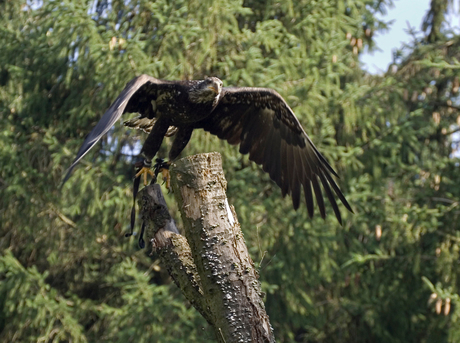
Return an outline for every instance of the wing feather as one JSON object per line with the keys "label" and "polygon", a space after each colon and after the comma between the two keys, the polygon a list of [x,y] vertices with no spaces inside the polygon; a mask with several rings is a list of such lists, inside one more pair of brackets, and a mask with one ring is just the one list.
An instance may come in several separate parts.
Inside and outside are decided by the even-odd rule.
{"label": "wing feather", "polygon": [[265,146],[266,148],[264,137],[269,133],[270,126],[267,122],[266,117],[262,117],[259,122],[260,129],[253,133],[255,137],[254,142],[252,148],[249,153],[249,158],[253,161],[259,165],[263,163],[263,159],[265,152]]}
{"label": "wing feather", "polygon": [[315,194],[317,202],[321,217],[324,219],[326,215],[325,210],[325,206],[324,201],[320,187],[318,182],[317,175],[316,173],[312,175],[312,179],[311,180]]}
{"label": "wing feather", "polygon": [[274,135],[273,137],[272,152],[270,159],[271,161],[271,165],[269,170],[269,174],[272,179],[273,180],[277,183],[280,188],[282,184],[281,182],[282,180],[281,169],[282,171],[281,164],[279,163],[281,152],[281,139],[279,135]]}
{"label": "wing feather", "polygon": [[[271,139],[265,142],[265,151],[264,155],[263,164],[262,164],[264,172],[269,172],[269,166],[271,165],[272,161],[271,156],[273,148],[272,145],[273,145],[275,140]],[[275,130],[273,126],[271,126],[269,130],[268,135],[269,137],[273,137]]]}
{"label": "wing feather", "polygon": [[290,151],[291,165],[291,193],[292,201],[294,209],[298,210],[300,203],[300,194],[301,190],[300,188],[301,186],[299,180],[299,176],[304,176],[301,174],[299,175],[298,170],[299,166],[299,162],[297,154],[298,147],[292,147],[294,148],[288,150]]}
{"label": "wing feather", "polygon": [[346,199],[340,190],[338,186],[331,176],[326,172],[324,172],[324,175],[327,180],[332,187],[334,191],[337,195],[341,201],[348,210],[353,213],[353,211],[351,207]]}
{"label": "wing feather", "polygon": [[[256,136],[255,132],[259,132],[257,131],[259,119],[255,116],[246,114],[241,130],[241,134],[238,136],[241,141],[239,152],[246,155],[250,151]],[[234,135],[237,136],[239,135]]]}
{"label": "wing feather", "polygon": [[311,186],[311,181],[310,179],[306,179],[303,184],[304,193],[305,197],[306,204],[308,213],[310,218],[312,218],[314,213],[313,198]]}
{"label": "wing feather", "polygon": [[281,164],[280,162],[282,172],[281,173],[282,185],[281,189],[282,193],[283,198],[284,197],[288,194],[289,194],[289,174],[288,176],[289,169],[285,167],[288,166],[288,162],[287,157],[288,157],[288,153],[287,153],[289,148],[287,142],[283,140],[282,139],[281,146]]}
{"label": "wing feather", "polygon": [[310,218],[313,217],[314,211],[314,206],[311,185],[311,179],[312,171],[309,164],[307,157],[305,154],[300,153],[300,157],[302,162],[302,169],[304,172],[302,181],[302,185],[304,190],[305,200],[308,212]]}
{"label": "wing feather", "polygon": [[332,206],[334,212],[340,224],[342,225],[341,213],[340,212],[338,206],[331,190],[328,182],[325,178],[323,174],[323,171],[319,171],[319,177],[323,185],[323,187],[330,202]]}

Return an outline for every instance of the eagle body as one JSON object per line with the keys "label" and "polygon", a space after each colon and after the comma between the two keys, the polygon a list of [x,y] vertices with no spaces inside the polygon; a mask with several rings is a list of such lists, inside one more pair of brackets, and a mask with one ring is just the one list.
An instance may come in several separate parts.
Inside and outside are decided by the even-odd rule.
{"label": "eagle body", "polygon": [[[217,101],[215,92],[219,91],[222,86],[221,81],[216,78],[211,78],[206,80],[178,81],[180,82],[165,81],[161,88],[155,87],[148,79],[145,83],[129,100],[123,113],[133,113],[137,112],[148,119],[159,118],[165,114],[172,125],[184,126],[209,116]],[[143,82],[146,75],[143,75],[131,81],[134,85],[139,81]],[[197,93],[200,94],[199,90],[208,90],[205,97],[193,96]],[[214,91],[206,88],[213,86],[217,87]]]}
{"label": "eagle body", "polygon": [[158,151],[165,136],[175,136],[169,155],[170,160],[176,159],[189,141],[194,129],[203,129],[234,145],[239,144],[241,154],[249,154],[249,159],[260,165],[280,187],[283,195],[291,195],[294,209],[299,207],[302,188],[309,216],[314,216],[314,193],[321,216],[325,218],[325,206],[320,184],[331,204],[337,219],[341,224],[341,215],[334,194],[339,198],[348,210],[353,211],[332,177],[338,175],[318,150],[305,132],[297,118],[282,97],[275,90],[264,88],[234,87],[222,87],[222,81],[215,77],[191,81],[173,81],[159,80],[147,75],[142,75],[129,82],[95,127],[86,138],[66,176],[64,182],[69,178],[72,170],[79,161],[113,125],[125,113],[139,113],[139,117],[126,121],[125,125],[134,128],[141,129],[149,133],[141,152],[148,166]]}

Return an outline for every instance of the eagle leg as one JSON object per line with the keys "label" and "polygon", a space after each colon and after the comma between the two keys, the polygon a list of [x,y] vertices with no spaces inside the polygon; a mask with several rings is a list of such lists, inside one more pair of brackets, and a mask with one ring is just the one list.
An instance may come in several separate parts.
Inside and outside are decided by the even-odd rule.
{"label": "eagle leg", "polygon": [[167,189],[170,190],[170,178],[169,167],[172,161],[176,159],[188,143],[191,137],[193,130],[193,126],[191,129],[190,127],[184,128],[177,128],[176,136],[173,142],[171,149],[169,153],[169,161],[165,162],[163,159],[157,158],[154,167],[156,177],[161,171]]}
{"label": "eagle leg", "polygon": [[[136,168],[139,168],[135,176],[133,184],[133,203],[131,212],[130,231],[130,232],[125,234],[125,237],[129,237],[129,236],[133,235],[134,231],[135,221],[136,216],[135,207],[136,200],[139,189],[140,183],[140,176],[144,169],[147,169],[148,174],[153,175],[152,171],[150,169],[151,163],[146,160],[138,162],[135,165]],[[144,173],[144,184],[146,185],[147,178],[147,174]],[[140,245],[140,240],[139,243]]]}
{"label": "eagle leg", "polygon": [[[164,179],[165,177],[163,170],[168,170],[170,163],[166,163],[161,159],[157,159],[157,162],[154,167],[155,172],[152,172],[151,167],[151,161],[144,159],[144,161],[137,162],[135,165],[136,168],[139,168],[136,174],[134,179],[133,190],[133,204],[131,212],[130,232],[125,234],[125,238],[133,235],[134,231],[136,213],[135,210],[135,204],[139,188],[140,182],[140,176],[143,175],[144,179],[144,185],[147,185],[147,174],[151,175],[153,179],[151,183],[156,183],[158,173],[162,172],[163,174]],[[139,239],[139,246],[141,249],[145,247],[145,242],[143,236],[145,229],[145,222],[143,222]],[[168,172],[167,185],[169,188],[169,174]]]}

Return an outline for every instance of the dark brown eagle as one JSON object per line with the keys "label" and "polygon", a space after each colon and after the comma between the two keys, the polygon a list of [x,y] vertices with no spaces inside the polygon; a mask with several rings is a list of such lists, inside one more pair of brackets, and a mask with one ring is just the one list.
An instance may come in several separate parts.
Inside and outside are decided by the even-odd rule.
{"label": "dark brown eagle", "polygon": [[142,75],[130,81],[85,140],[65,177],[63,183],[68,179],[72,170],[83,156],[87,153],[124,113],[136,112],[141,115],[137,118],[125,122],[125,125],[141,129],[149,133],[141,152],[144,158],[144,166],[136,176],[150,172],[151,162],[160,148],[163,138],[167,135],[176,135],[169,153],[169,161],[176,159],[190,140],[193,130],[200,128],[226,140],[232,145],[240,144],[239,151],[243,154],[249,154],[249,159],[261,165],[281,189],[283,197],[287,194],[291,195],[294,209],[298,209],[303,186],[308,215],[312,218],[314,211],[313,193],[314,191],[321,217],[325,218],[325,205],[319,183],[321,182],[338,220],[342,224],[341,215],[334,194],[339,198],[348,210],[353,211],[331,175],[338,176],[307,135],[291,109],[280,95],[272,89],[239,87],[222,87],[222,81],[215,77],[191,81],[171,81],[159,80],[147,75]]}

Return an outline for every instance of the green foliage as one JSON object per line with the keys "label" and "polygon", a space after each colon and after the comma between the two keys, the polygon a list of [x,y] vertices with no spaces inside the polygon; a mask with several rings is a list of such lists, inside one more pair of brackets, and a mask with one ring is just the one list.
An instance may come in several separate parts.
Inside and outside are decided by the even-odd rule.
{"label": "green foliage", "polygon": [[[129,1],[123,0],[45,1],[35,7],[8,0],[0,3],[0,250],[0,340],[11,342],[60,341],[90,342],[109,341],[207,342],[213,339],[203,319],[185,301],[155,258],[137,248],[136,238],[126,239],[131,202],[132,150],[146,135],[127,132],[118,123],[84,160],[61,191],[58,187],[80,144],[127,81],[142,73],[165,79],[196,79],[213,75],[221,78],[225,85],[272,87],[284,96],[317,146],[341,176],[340,185],[356,213],[342,212],[345,224],[341,228],[333,217],[309,219],[303,206],[296,212],[265,173],[234,148],[203,132],[196,132],[184,155],[217,150],[223,154],[230,201],[235,206],[254,260],[259,267],[268,311],[278,342],[456,342],[460,340],[458,299],[459,217],[460,180],[457,154],[459,119],[460,37],[442,30],[442,13],[436,11],[439,1],[433,3],[432,37],[417,39],[402,48],[393,67],[383,76],[369,76],[360,69],[358,57],[363,48],[374,48],[373,34],[388,27],[374,15],[385,10],[391,1],[287,1],[231,0]],[[176,216],[178,211],[170,195],[167,200]],[[171,143],[167,138],[160,153],[164,155]]]}
{"label": "green foliage", "polygon": [[[10,342],[44,341],[55,342],[69,341],[82,342],[108,341],[113,342],[126,342],[134,339],[140,342],[158,341],[167,342],[183,342],[189,337],[194,341],[206,341],[197,337],[196,327],[203,324],[196,314],[174,295],[170,286],[150,284],[151,277],[150,273],[140,273],[134,259],[128,258],[114,265],[101,276],[99,263],[89,267],[92,274],[99,274],[100,280],[90,285],[86,284],[83,298],[75,290],[67,289],[74,282],[68,274],[66,280],[58,280],[47,271],[40,273],[35,265],[26,269],[20,263],[8,250],[0,260],[0,272],[5,278],[0,287],[2,298],[2,340]],[[52,253],[47,258],[55,262],[56,255]]]}

